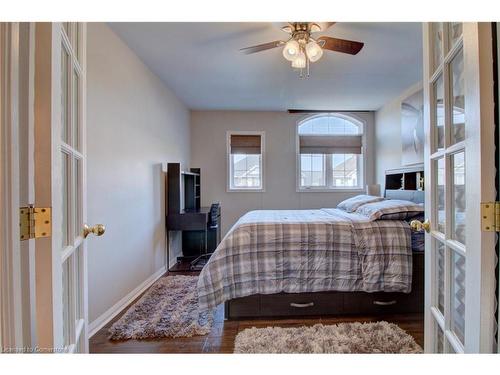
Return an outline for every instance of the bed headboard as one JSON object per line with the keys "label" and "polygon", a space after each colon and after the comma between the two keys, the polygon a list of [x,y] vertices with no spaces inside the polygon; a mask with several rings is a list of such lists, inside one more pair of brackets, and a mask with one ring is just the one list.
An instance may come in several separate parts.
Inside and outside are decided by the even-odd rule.
{"label": "bed headboard", "polygon": [[423,165],[416,165],[416,166],[387,170],[385,173],[385,187],[384,196],[389,199],[399,199],[411,201],[417,203],[424,203],[424,174]]}
{"label": "bed headboard", "polygon": [[385,197],[389,199],[395,199],[406,200],[411,201],[415,203],[424,203],[424,191],[418,191],[398,190],[386,190]]}

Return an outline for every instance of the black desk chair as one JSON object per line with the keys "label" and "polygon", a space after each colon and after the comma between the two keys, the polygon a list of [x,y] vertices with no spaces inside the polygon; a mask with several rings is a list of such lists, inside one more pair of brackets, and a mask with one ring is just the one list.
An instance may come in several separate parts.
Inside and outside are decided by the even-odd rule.
{"label": "black desk chair", "polygon": [[[204,252],[190,263],[191,270],[201,270],[205,265],[215,250],[211,251],[212,249],[208,250],[208,237],[209,233],[214,233],[216,237],[220,237],[220,202],[216,202],[211,205],[209,216],[209,220],[207,224],[206,230],[204,232]],[[216,238],[216,245],[220,242],[220,238]]]}

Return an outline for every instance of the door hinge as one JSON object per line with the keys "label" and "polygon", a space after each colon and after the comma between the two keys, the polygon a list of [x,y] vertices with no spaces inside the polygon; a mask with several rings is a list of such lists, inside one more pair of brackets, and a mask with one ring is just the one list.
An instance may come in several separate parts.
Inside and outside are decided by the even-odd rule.
{"label": "door hinge", "polygon": [[51,236],[52,229],[51,212],[51,208],[45,207],[36,207],[32,206],[26,207],[20,207],[20,240],[26,240]]}
{"label": "door hinge", "polygon": [[481,227],[483,231],[494,232],[500,232],[500,202],[485,202],[481,204]]}

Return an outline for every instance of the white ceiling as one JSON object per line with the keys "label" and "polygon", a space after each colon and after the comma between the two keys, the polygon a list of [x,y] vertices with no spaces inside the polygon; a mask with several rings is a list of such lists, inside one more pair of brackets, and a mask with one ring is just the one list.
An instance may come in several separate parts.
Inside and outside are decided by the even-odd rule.
{"label": "white ceiling", "polygon": [[375,110],[421,79],[422,71],[421,23],[337,23],[321,34],[364,42],[365,46],[357,56],[326,51],[322,58],[311,66],[311,77],[302,80],[282,56],[281,47],[250,55],[241,54],[239,48],[286,38],[287,34],[280,30],[278,23],[110,23],[112,28],[165,84],[191,109],[264,110],[310,109],[355,110]]}

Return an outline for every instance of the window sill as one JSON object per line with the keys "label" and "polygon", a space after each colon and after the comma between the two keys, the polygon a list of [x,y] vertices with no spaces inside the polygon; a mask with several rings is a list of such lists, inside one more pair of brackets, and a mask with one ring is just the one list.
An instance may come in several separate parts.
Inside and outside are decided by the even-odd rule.
{"label": "window sill", "polygon": [[261,193],[265,192],[265,189],[263,188],[259,189],[245,188],[239,189],[235,189],[227,188],[226,191],[228,193],[239,193],[243,192],[243,193],[247,192],[254,193]]}
{"label": "window sill", "polygon": [[298,188],[297,187],[296,192],[301,193],[364,193],[366,189],[362,188],[310,188]]}

